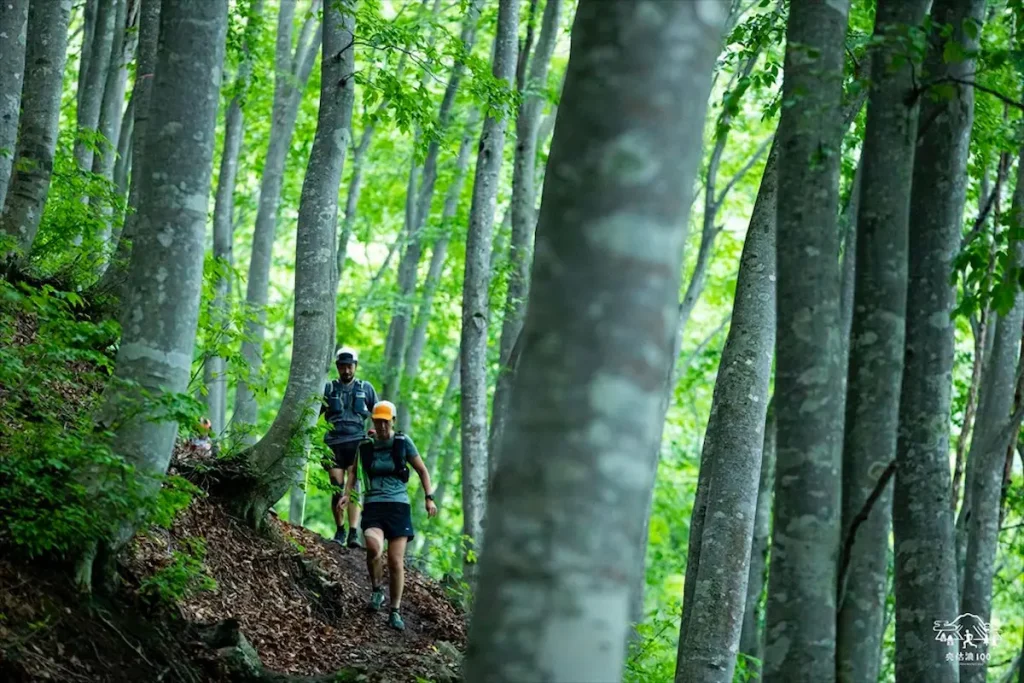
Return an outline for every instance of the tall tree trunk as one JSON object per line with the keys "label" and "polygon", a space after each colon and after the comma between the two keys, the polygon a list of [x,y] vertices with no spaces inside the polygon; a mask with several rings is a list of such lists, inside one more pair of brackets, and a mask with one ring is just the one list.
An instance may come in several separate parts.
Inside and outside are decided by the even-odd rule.
{"label": "tall tree trunk", "polygon": [[[166,473],[178,428],[177,422],[138,413],[139,388],[155,397],[184,392],[188,385],[199,311],[205,229],[228,11],[228,0],[179,0],[167,3],[160,18],[161,46],[152,93],[153,134],[147,143],[148,155],[161,161],[161,173],[141,176],[139,216],[121,325],[123,332],[115,364],[116,382],[105,391],[102,420],[106,425],[118,420],[113,442],[116,452],[134,467],[142,491],[153,497],[159,489],[159,477]],[[107,544],[111,555],[131,539],[137,520],[126,520],[115,539]],[[79,565],[79,582],[89,585],[91,562],[87,559]],[[131,381],[138,389],[123,385]]]}
{"label": "tall tree trunk", "polygon": [[842,465],[842,537],[837,605],[836,680],[843,683],[878,680],[881,661],[884,612],[888,578],[888,562],[891,515],[891,487],[887,483],[858,529],[851,545],[852,526],[872,496],[882,473],[895,458],[903,363],[906,310],[909,196],[917,134],[918,99],[915,94],[917,66],[906,58],[905,31],[922,23],[931,0],[878,0],[873,37],[878,41],[873,60],[864,146],[861,153],[854,296],[849,348]]}
{"label": "tall tree trunk", "polygon": [[[408,376],[413,378],[418,376],[419,366],[426,343],[427,329],[430,319],[433,300],[441,278],[452,230],[452,224],[456,217],[465,177],[468,168],[472,144],[477,138],[476,130],[479,117],[475,109],[470,115],[459,149],[454,176],[448,190],[441,217],[442,233],[431,247],[431,259],[423,289],[423,297],[404,362],[404,370]],[[412,395],[407,392],[405,403],[406,408],[399,410],[398,422],[400,430],[407,431],[411,425],[411,406],[415,404]]]}
{"label": "tall tree trunk", "polygon": [[[687,589],[682,614],[675,680],[679,683],[694,681],[732,683],[738,651],[751,561],[752,540],[757,507],[767,403],[775,340],[775,221],[769,219],[750,224],[741,258],[730,327],[721,358],[700,464],[698,499],[702,504],[693,508],[685,584]],[[759,194],[758,201],[774,205],[776,198],[771,188]]]}
{"label": "tall tree trunk", "polygon": [[[643,559],[629,550],[641,532],[656,465],[653,451],[661,431],[658,410],[670,368],[687,223],[713,69],[729,10],[729,2],[655,2],[615,3],[581,0],[577,9],[566,78],[549,159],[538,226],[529,300],[520,345],[527,362],[514,376],[509,417],[488,502],[488,539],[484,543],[478,594],[465,665],[466,680],[513,681],[619,681],[626,650],[630,602],[642,573]],[[579,519],[604,520],[610,508],[618,511],[616,523],[579,526]],[[593,102],[630,102],[630,107],[594,108]],[[631,419],[621,420],[626,405]]]}
{"label": "tall tree trunk", "polygon": [[523,64],[529,59],[528,76],[524,84],[523,100],[516,121],[516,140],[512,184],[511,210],[512,232],[508,255],[510,263],[508,282],[499,346],[499,371],[494,394],[490,435],[489,473],[493,475],[497,462],[496,444],[501,444],[508,406],[508,395],[512,379],[508,362],[512,348],[521,331],[529,288],[529,278],[536,219],[535,215],[538,135],[550,62],[559,33],[562,0],[546,0],[541,28],[535,54],[520,56]]}
{"label": "tall tree trunk", "polygon": [[[116,152],[117,157],[115,163],[113,175],[113,181],[118,195],[123,197],[127,195],[131,170],[131,156],[134,126],[135,97],[129,97],[128,103],[125,109],[120,127]],[[112,246],[119,237],[119,232],[112,232],[111,237]]]}
{"label": "tall tree trunk", "polygon": [[[401,386],[405,373],[402,366],[408,341],[408,334],[412,313],[412,302],[416,288],[418,268],[423,252],[422,229],[430,212],[437,176],[437,165],[440,149],[440,137],[444,135],[450,120],[464,65],[459,59],[455,61],[438,113],[437,138],[429,143],[421,173],[414,165],[408,187],[405,235],[407,242],[400,258],[397,277],[398,293],[398,305],[392,314],[385,351],[385,370],[381,395],[401,404]],[[483,4],[483,0],[470,0],[462,25],[461,39],[465,50],[472,51],[477,37],[477,25]],[[416,177],[420,177],[420,187],[416,189]]]}
{"label": "tall tree trunk", "polygon": [[767,410],[758,494],[756,504],[744,614],[740,638],[740,652],[749,659],[758,660],[758,665],[748,660],[746,669],[755,673],[749,680],[757,682],[760,678],[761,663],[763,659],[763,637],[761,631],[763,612],[761,600],[767,580],[769,546],[772,524],[772,499],[775,464],[775,414],[773,397],[769,402]]}
{"label": "tall tree trunk", "polygon": [[839,246],[837,225],[839,165],[843,131],[841,117],[844,44],[848,20],[849,1],[792,0],[788,19],[783,98],[792,105],[782,111],[777,138],[780,150],[777,213],[777,288],[776,391],[777,449],[772,557],[766,611],[764,681],[826,683],[835,680],[834,652],[836,623],[835,582],[840,527],[840,476],[842,405],[835,389],[841,382]]}
{"label": "tall tree trunk", "polygon": [[90,46],[87,72],[79,76],[85,80],[80,84],[80,89],[77,113],[78,138],[74,147],[74,155],[81,172],[92,172],[94,152],[93,146],[87,138],[96,133],[98,129],[108,72],[111,66],[118,0],[97,0],[96,23]]}
{"label": "tall tree trunk", "polygon": [[375,122],[369,121],[365,125],[360,138],[359,144],[353,148],[352,173],[347,191],[344,217],[338,240],[338,246],[336,258],[336,269],[339,286],[346,262],[348,244],[355,225],[355,221],[358,209],[358,203],[362,187],[362,178],[366,153],[369,148],[375,128]]}
{"label": "tall tree trunk", "polygon": [[[13,171],[0,218],[0,232],[15,240],[15,249],[25,255],[29,253],[37,233],[49,191],[58,131],[62,82],[66,60],[67,35],[71,12],[72,0],[56,0],[49,2],[31,2],[28,11],[24,78],[18,136]],[[5,260],[13,255],[7,254]]]}
{"label": "tall tree trunk", "polygon": [[355,83],[353,76],[355,68],[353,40],[354,17],[340,10],[338,3],[325,5],[321,63],[321,94],[317,127],[303,184],[297,224],[296,248],[294,328],[289,378],[279,411],[267,434],[252,448],[248,458],[257,478],[237,502],[250,525],[261,526],[267,512],[292,484],[305,456],[303,432],[314,426],[333,343],[330,338],[335,314],[336,280],[335,276],[338,194],[346,156],[350,145]]}
{"label": "tall tree trunk", "polygon": [[[127,34],[127,0],[114,0],[116,7],[109,63],[107,70],[98,126],[98,131],[102,138],[99,153],[93,158],[92,171],[109,181],[113,181],[121,125],[123,118],[128,71],[127,66],[132,59],[134,48]],[[113,210],[104,206],[101,230],[97,240],[104,251],[94,257],[97,273],[101,275],[107,264],[107,247],[112,235]]]}
{"label": "tall tree trunk", "polygon": [[24,78],[27,35],[27,24],[29,0],[7,0],[0,16],[0,208],[3,205],[12,171],[12,165],[18,132],[18,126]]}
{"label": "tall tree trunk", "polygon": [[[998,315],[994,330],[993,348],[985,366],[979,392],[979,406],[968,459],[973,465],[967,485],[970,489],[970,499],[965,504],[965,522],[967,538],[960,613],[971,613],[985,623],[991,622],[993,581],[999,536],[1002,483],[1008,448],[1015,444],[1019,426],[1012,425],[1018,361],[1020,357],[1022,328],[1024,324],[1024,295],[1018,290],[1008,311]],[[1012,224],[1017,227],[1024,226],[1024,155],[1023,148],[1019,156],[1017,178],[1012,207]],[[972,662],[964,662],[960,668],[960,683],[986,683],[987,660],[977,660]],[[1024,246],[1016,238],[1010,242],[1011,253],[1015,253],[1014,270],[1021,268]],[[983,643],[980,652],[987,656],[990,652],[988,645]],[[1007,280],[1016,281],[1016,273],[1006,273]]]}
{"label": "tall tree trunk", "polygon": [[[296,0],[280,0],[275,59],[275,83],[271,130],[261,178],[259,203],[255,223],[247,283],[246,302],[251,318],[247,320],[241,351],[249,367],[249,376],[254,379],[260,376],[262,364],[262,345],[264,337],[273,247],[285,167],[303,92],[315,62],[322,27],[318,27],[312,39],[303,42],[316,19],[311,15],[305,23],[293,56],[291,45],[292,29]],[[232,426],[243,443],[254,444],[257,436],[252,432],[256,422],[258,408],[252,382],[240,379],[236,388]],[[313,0],[311,10],[318,4]]]}
{"label": "tall tree trunk", "polygon": [[[895,671],[897,681],[928,681],[932,683],[958,682],[957,649],[933,637],[933,621],[956,618],[958,605],[953,515],[950,505],[949,425],[951,376],[954,359],[954,331],[951,319],[956,294],[950,283],[952,261],[959,249],[966,184],[966,166],[973,113],[973,88],[956,84],[954,98],[925,98],[921,105],[919,139],[915,155],[911,197],[905,358],[900,403],[895,482],[893,490],[894,578],[896,632]],[[960,42],[968,55],[978,48],[977,32],[963,29],[965,22],[983,22],[985,0],[935,0],[931,12],[934,29],[930,30],[923,76],[933,83],[949,77],[964,79],[974,73],[974,58],[948,63],[943,58],[948,37],[941,31],[944,25],[953,24],[952,39]]]}
{"label": "tall tree trunk", "polygon": [[76,102],[76,110],[81,107],[81,103],[87,81],[86,76],[88,72],[90,55],[92,51],[92,46],[95,33],[99,0],[86,0],[83,9],[83,29],[77,77]]}
{"label": "tall tree trunk", "polygon": [[114,292],[123,302],[125,298],[124,288],[138,216],[140,197],[141,177],[144,172],[146,139],[149,125],[151,95],[157,61],[160,24],[161,0],[140,0],[141,4],[139,15],[139,33],[135,79],[131,98],[134,103],[131,172],[128,199],[128,210],[121,233],[113,233],[111,240],[116,246],[108,267],[97,286],[100,291]]}
{"label": "tall tree trunk", "polygon": [[[241,59],[233,86],[234,91],[225,115],[224,138],[213,216],[213,257],[219,262],[215,285],[215,295],[211,307],[211,316],[218,338],[227,323],[229,293],[231,285],[230,274],[234,264],[233,251],[234,198],[239,156],[243,137],[245,117],[244,109],[251,81],[253,65],[250,50],[257,37],[257,32],[262,20],[263,0],[256,0],[250,8],[251,13],[247,20]],[[227,394],[226,361],[222,356],[214,354],[207,358],[204,367],[204,383],[207,388],[207,416],[210,420],[213,434],[220,437],[226,426]]]}
{"label": "tall tree trunk", "polygon": [[[463,534],[469,541],[463,570],[471,586],[475,584],[476,555],[482,546],[488,472],[487,463],[487,352],[489,313],[490,252],[493,234],[494,215],[508,121],[501,112],[486,115],[479,143],[465,252],[462,306],[461,355],[461,435]],[[494,43],[492,73],[494,78],[509,88],[514,85],[519,19],[519,0],[499,0],[498,26]]]}

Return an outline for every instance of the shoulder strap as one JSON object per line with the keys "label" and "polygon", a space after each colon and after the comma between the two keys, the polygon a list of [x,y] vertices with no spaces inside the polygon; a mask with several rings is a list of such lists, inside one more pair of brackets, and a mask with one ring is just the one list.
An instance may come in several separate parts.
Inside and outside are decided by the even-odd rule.
{"label": "shoulder strap", "polygon": [[399,475],[408,468],[405,459],[407,442],[403,434],[396,431],[393,441],[391,452],[395,474]]}
{"label": "shoulder strap", "polygon": [[367,478],[370,478],[374,451],[374,444],[372,440],[368,439],[361,441],[358,447],[361,466]]}

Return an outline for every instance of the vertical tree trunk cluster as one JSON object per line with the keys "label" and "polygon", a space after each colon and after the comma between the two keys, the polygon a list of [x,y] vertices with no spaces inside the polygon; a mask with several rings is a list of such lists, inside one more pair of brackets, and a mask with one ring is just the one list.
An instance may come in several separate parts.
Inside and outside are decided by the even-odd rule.
{"label": "vertical tree trunk cluster", "polygon": [[780,151],[777,217],[777,319],[775,399],[777,412],[775,502],[771,568],[766,609],[764,679],[770,683],[822,683],[836,679],[834,661],[836,621],[835,584],[840,529],[840,473],[842,406],[836,391],[841,379],[839,248],[837,227],[839,166],[842,135],[841,106],[844,47],[849,1],[794,0],[790,5],[783,87],[783,106],[777,139]]}
{"label": "vertical tree trunk cluster", "polygon": [[[161,173],[146,173],[140,178],[138,227],[128,273],[121,339],[115,363],[115,379],[103,396],[102,423],[116,426],[113,447],[132,467],[144,493],[156,495],[160,476],[166,473],[178,427],[171,418],[153,419],[139,410],[145,392],[151,400],[169,393],[182,393],[188,385],[199,312],[205,230],[215,142],[215,126],[226,37],[228,0],[176,0],[163,6],[160,18],[160,44],[152,93],[152,131],[146,153],[161,161]],[[119,535],[106,545],[114,552],[132,537],[137,520],[127,520]],[[79,582],[90,585],[92,563],[88,557],[80,565]]]}
{"label": "vertical tree trunk cluster", "polygon": [[338,195],[345,159],[352,136],[351,126],[354,103],[354,16],[346,4],[344,11],[337,3],[325,7],[322,42],[320,106],[316,132],[302,187],[296,236],[294,326],[291,361],[288,380],[281,406],[268,432],[250,451],[248,459],[256,478],[238,500],[248,522],[254,526],[261,526],[268,510],[284,495],[305,460],[306,432],[314,426],[333,344],[331,338],[335,313],[336,279],[335,275]]}
{"label": "vertical tree trunk cluster", "polygon": [[[672,350],[690,196],[700,157],[701,137],[713,67],[728,14],[728,2],[655,2],[615,3],[581,0],[577,10],[567,74],[551,149],[537,233],[529,300],[521,341],[524,364],[513,378],[509,417],[488,502],[488,536],[483,545],[479,584],[464,671],[467,681],[619,681],[629,623],[631,598],[642,573],[642,561],[631,550],[642,529],[655,462],[649,456],[661,432],[658,410]],[[463,459],[474,442],[467,437],[466,367],[481,360],[468,353],[463,358]],[[593,523],[607,518],[608,509],[618,512],[615,525]],[[593,107],[615,99],[624,107]],[[475,310],[466,306],[463,314],[471,324]]]}
{"label": "vertical tree trunk cluster", "polygon": [[280,0],[275,53],[275,83],[271,127],[267,150],[261,175],[259,200],[254,229],[246,292],[246,305],[249,310],[241,352],[248,365],[250,380],[240,380],[236,388],[232,426],[240,441],[251,445],[256,442],[255,427],[258,407],[253,387],[261,371],[271,265],[284,173],[302,95],[315,62],[321,41],[322,27],[317,16],[320,0],[312,0],[293,54],[292,39],[296,0]]}
{"label": "vertical tree trunk cluster", "polygon": [[[931,0],[878,0],[873,37],[878,41],[873,58],[865,137],[857,179],[854,285],[848,355],[842,473],[842,542],[837,586],[836,680],[842,683],[877,680],[880,664],[887,579],[891,509],[891,486],[885,485],[880,496],[869,503],[883,473],[895,457],[903,363],[906,307],[909,192],[912,177],[919,97],[915,92],[915,63],[907,58],[905,36],[909,27],[920,26]],[[852,528],[867,505],[872,505],[865,520]]]}
{"label": "vertical tree trunk cluster", "polygon": [[[931,635],[934,620],[955,620],[958,610],[953,514],[950,508],[949,420],[954,344],[951,316],[956,294],[950,283],[952,260],[959,249],[966,184],[966,166],[975,95],[971,87],[955,84],[953,98],[924,98],[921,104],[919,138],[915,154],[911,193],[904,366],[900,401],[893,506],[893,527],[895,562],[896,678],[901,681],[958,682],[956,650]],[[934,0],[931,11],[932,23],[922,76],[937,83],[946,78],[967,79],[974,71],[974,58],[948,62],[943,57],[947,39],[941,27],[952,25],[952,36],[968,54],[979,46],[978,32],[964,27],[967,21],[979,28],[984,16],[985,0]],[[945,656],[952,651],[953,662]]]}
{"label": "vertical tree trunk cluster", "polygon": [[[461,429],[463,533],[474,544],[466,552],[465,569],[471,584],[475,578],[476,555],[482,544],[488,473],[487,464],[487,350],[489,315],[489,286],[491,271],[490,255],[496,202],[508,119],[500,111],[486,115],[479,143],[467,236],[462,304],[461,361]],[[511,86],[514,81],[518,42],[519,0],[500,0],[492,70],[494,78]]]}
{"label": "vertical tree trunk cluster", "polygon": [[12,165],[17,138],[25,65],[29,0],[7,0],[0,15],[0,54],[4,55],[0,63],[0,207],[3,207],[8,185],[12,171]]}
{"label": "vertical tree trunk cluster", "polygon": [[32,36],[26,46],[24,75],[21,99],[21,112],[12,174],[0,218],[0,232],[14,241],[14,253],[3,254],[3,260],[17,259],[18,255],[27,256],[36,237],[49,191],[57,139],[62,81],[65,66],[68,31],[72,6],[71,0],[54,0],[50,2],[32,2],[29,6],[27,20],[27,35]]}

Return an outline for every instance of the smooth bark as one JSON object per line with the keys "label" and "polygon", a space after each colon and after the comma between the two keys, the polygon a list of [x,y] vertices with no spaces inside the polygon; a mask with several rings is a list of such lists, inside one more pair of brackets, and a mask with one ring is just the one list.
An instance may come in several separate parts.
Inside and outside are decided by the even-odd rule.
{"label": "smooth bark", "polygon": [[98,284],[100,290],[114,292],[123,300],[124,296],[123,288],[131,255],[140,202],[141,179],[144,172],[146,139],[149,126],[151,94],[157,60],[162,0],[140,0],[139,23],[136,70],[132,95],[134,113],[131,168],[128,199],[128,210],[121,232],[112,234],[111,241],[116,243],[114,254],[106,271]]}
{"label": "smooth bark", "polygon": [[529,288],[529,269],[531,264],[536,220],[535,214],[538,137],[550,63],[559,32],[562,0],[546,0],[541,28],[534,55],[521,55],[521,63],[525,66],[528,59],[528,73],[520,89],[524,98],[517,115],[515,137],[516,143],[513,167],[511,207],[510,205],[512,227],[508,255],[510,265],[499,346],[499,370],[494,393],[490,434],[489,471],[492,475],[497,464],[496,444],[500,444],[507,415],[508,395],[512,378],[508,361],[514,344],[521,331]]}
{"label": "smooth bark", "polygon": [[[757,507],[769,385],[775,340],[775,223],[767,209],[760,212],[755,205],[754,213],[770,219],[750,223],[741,257],[730,326],[722,354],[702,450],[699,479],[704,483],[703,505],[694,507],[691,519],[685,583],[689,597],[684,602],[675,675],[677,683],[693,681],[732,683],[738,653],[751,563],[751,549]],[[776,198],[770,187],[767,192],[759,192],[758,201],[774,205]],[[771,168],[764,175],[775,176]]]}
{"label": "smooth bark", "polygon": [[[877,42],[873,58],[865,137],[858,171],[861,175],[857,218],[855,282],[850,333],[842,467],[842,536],[844,542],[884,470],[895,458],[903,364],[907,285],[909,197],[917,132],[918,100],[915,95],[917,65],[906,58],[905,31],[922,23],[931,0],[878,0],[873,37]],[[867,519],[858,525],[844,576],[840,576],[836,645],[836,680],[843,683],[877,680],[880,671],[888,565],[892,486],[887,485],[872,506]]]}
{"label": "smooth bark", "polygon": [[768,559],[772,522],[772,505],[775,462],[775,416],[774,396],[768,405],[762,452],[760,479],[756,505],[744,615],[741,630],[739,651],[747,658],[746,665],[748,672],[752,672],[751,683],[760,680],[761,663],[763,659],[763,635],[761,631],[763,616],[762,598],[767,581]]}
{"label": "smooth bark", "polygon": [[0,94],[0,208],[3,204],[11,174],[18,132],[18,127],[24,78],[27,37],[27,24],[29,0],[3,0],[3,10],[0,14]]}
{"label": "smooth bark", "polygon": [[[607,2],[582,0],[576,12],[568,68],[545,179],[526,316],[520,344],[524,363],[513,380],[510,413],[488,502],[488,529],[464,670],[467,680],[507,681],[542,680],[554,683],[619,681],[630,627],[630,604],[644,564],[632,549],[642,529],[656,462],[652,455],[661,431],[658,410],[671,362],[687,222],[713,71],[730,3]],[[604,520],[609,509],[618,513],[614,524],[579,525],[579,519]],[[594,107],[594,101],[630,103],[621,107]]]}
{"label": "smooth bark", "polygon": [[[1021,336],[1024,325],[1024,296],[1018,288],[1009,311],[998,315],[995,325],[992,351],[987,360],[979,390],[979,405],[968,458],[973,465],[967,484],[971,492],[963,512],[967,539],[961,596],[960,613],[971,613],[987,624],[992,618],[992,594],[996,555],[998,551],[1002,487],[1008,447],[1014,446],[1019,428],[1010,430],[1009,439],[1003,436],[1012,426],[1017,380],[1017,369],[1021,351]],[[1012,225],[1024,226],[1024,155],[1023,149],[1018,160],[1018,170],[1012,208]],[[987,659],[974,660],[960,665],[960,682],[965,683],[986,683]],[[1023,266],[1024,246],[1018,240],[1012,240],[1010,244],[1011,253],[1015,253],[1015,270]],[[990,655],[989,644],[980,643],[977,654]]]}
{"label": "smooth bark", "polygon": [[49,2],[32,2],[29,7],[27,23],[27,43],[18,137],[14,161],[14,169],[0,215],[0,232],[14,240],[15,250],[25,256],[29,253],[37,233],[49,191],[58,131],[62,82],[66,60],[67,37],[72,0],[53,0]]}
{"label": "smooth bark", "polygon": [[827,683],[836,679],[834,661],[836,621],[835,584],[840,528],[840,475],[842,405],[835,389],[841,385],[839,234],[837,227],[839,166],[842,137],[842,80],[849,1],[794,0],[790,5],[782,98],[784,102],[777,137],[779,157],[777,216],[777,320],[775,397],[777,449],[772,557],[766,610],[764,680],[770,683]]}
{"label": "smooth bark", "polygon": [[[933,621],[956,619],[958,604],[953,514],[950,505],[949,424],[952,370],[954,359],[954,332],[951,315],[956,299],[950,281],[953,259],[959,250],[966,185],[966,166],[975,95],[971,87],[953,84],[954,97],[925,98],[921,104],[919,139],[915,158],[911,195],[906,337],[893,498],[894,579],[896,634],[895,673],[897,682],[957,683],[957,647],[935,639]],[[947,39],[941,32],[942,25],[953,24],[952,39],[959,41],[968,53],[978,48],[977,32],[964,30],[964,21],[983,22],[985,0],[935,0],[930,13],[935,26],[929,34],[923,76],[933,82],[949,77],[968,78],[974,71],[974,58],[948,63],[943,59]]]}
{"label": "smooth bark", "polygon": [[[462,305],[461,356],[461,434],[463,535],[468,538],[463,570],[471,586],[475,584],[476,559],[482,546],[488,472],[487,419],[487,352],[489,317],[489,289],[494,218],[508,121],[499,110],[486,116],[479,142],[465,250]],[[519,16],[519,0],[499,0],[498,27],[494,43],[492,75],[507,88],[514,84]]]}
{"label": "smooth bark", "polygon": [[352,118],[355,96],[353,31],[354,19],[348,6],[330,3],[325,7],[321,62],[321,92],[317,127],[303,183],[297,223],[294,290],[295,294],[292,352],[288,381],[280,408],[266,435],[251,450],[248,459],[257,476],[253,486],[239,502],[249,524],[260,527],[267,512],[286,492],[305,461],[305,431],[313,427],[317,418],[327,369],[334,346],[331,336],[336,307],[336,249],[338,194],[345,161],[352,136]]}
{"label": "smooth bark", "polygon": [[[231,284],[230,272],[234,265],[233,252],[234,195],[245,120],[245,105],[252,76],[251,46],[257,37],[256,32],[263,9],[263,0],[258,0],[252,4],[245,32],[241,58],[234,83],[234,91],[225,116],[224,139],[213,213],[213,257],[218,263],[214,300],[211,304],[211,316],[215,331],[215,343],[220,344],[219,334],[227,323],[228,309],[228,295]],[[227,394],[226,362],[223,357],[212,353],[206,360],[204,367],[204,383],[207,389],[207,416],[211,422],[212,433],[219,438],[226,426]]]}
{"label": "smooth bark", "polygon": [[81,171],[87,173],[93,171],[94,146],[88,138],[98,132],[99,123],[108,73],[112,59],[118,0],[97,0],[95,29],[91,41],[86,73],[80,75],[79,98],[76,116],[78,133],[74,148],[74,156]]}
{"label": "smooth bark", "polygon": [[[135,468],[135,476],[147,496],[157,495],[161,476],[166,474],[178,429],[178,423],[164,415],[156,418],[138,410],[141,390],[153,398],[187,391],[199,313],[205,230],[215,136],[215,127],[227,24],[228,0],[180,0],[167,4],[160,18],[161,44],[152,96],[153,134],[147,145],[150,154],[161,161],[161,172],[142,176],[136,243],[128,273],[121,339],[115,363],[115,382],[104,393],[103,423],[116,425],[113,443],[116,452]],[[114,553],[131,538],[138,520],[126,520],[118,535],[105,545]],[[88,584],[88,561],[79,566],[79,581]]]}
{"label": "smooth bark", "polygon": [[[131,171],[131,156],[134,128],[134,120],[135,102],[134,97],[130,97],[122,118],[119,133],[116,151],[116,158],[113,175],[114,185],[119,196],[126,197],[128,190]],[[110,241],[114,242],[114,233],[112,233]]]}
{"label": "smooth bark", "polygon": [[[253,235],[246,294],[246,306],[249,312],[241,352],[247,363],[252,381],[240,380],[236,388],[232,427],[238,434],[240,443],[255,444],[256,436],[252,431],[256,422],[258,406],[252,384],[258,383],[262,366],[262,345],[264,337],[273,247],[277,228],[277,220],[285,169],[302,95],[316,59],[321,41],[322,28],[313,11],[306,19],[293,55],[291,44],[292,29],[296,0],[280,0],[275,55],[275,80],[271,129],[261,177],[259,200]],[[316,9],[319,0],[312,0],[311,11]]]}

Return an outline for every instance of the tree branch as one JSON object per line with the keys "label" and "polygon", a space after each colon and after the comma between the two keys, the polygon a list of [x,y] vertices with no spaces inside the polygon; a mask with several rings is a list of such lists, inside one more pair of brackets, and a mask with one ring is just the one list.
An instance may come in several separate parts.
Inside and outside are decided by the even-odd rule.
{"label": "tree branch", "polygon": [[837,585],[837,612],[842,606],[845,595],[845,583],[852,555],[852,550],[855,540],[856,533],[860,525],[867,520],[874,505],[883,492],[885,488],[895,471],[896,461],[894,460],[887,465],[878,480],[874,488],[857,515],[853,520],[845,538],[841,552]]}

